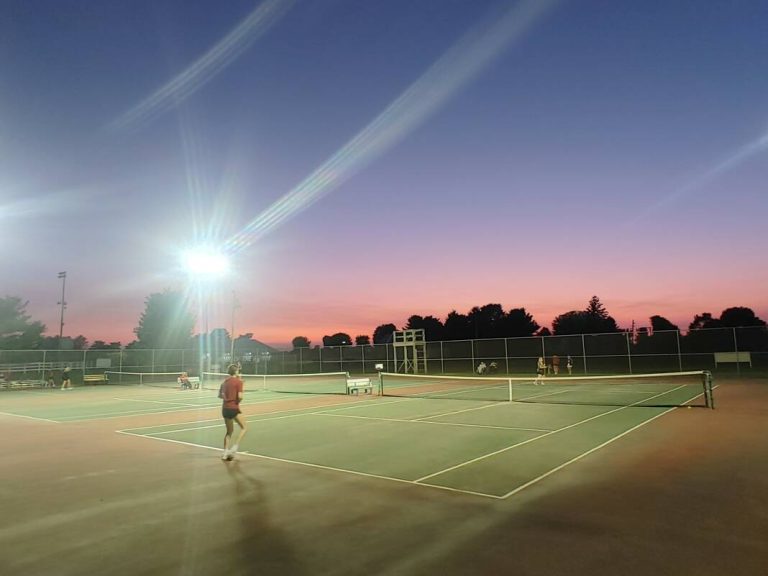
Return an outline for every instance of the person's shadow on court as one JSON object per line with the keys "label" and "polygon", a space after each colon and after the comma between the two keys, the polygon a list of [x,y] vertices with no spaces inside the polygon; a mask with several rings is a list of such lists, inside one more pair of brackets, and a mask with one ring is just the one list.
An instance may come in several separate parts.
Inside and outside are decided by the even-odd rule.
{"label": "person's shadow on court", "polygon": [[270,523],[268,510],[261,482],[250,473],[251,462],[241,463],[238,459],[223,463],[233,483],[238,508],[236,515],[240,525],[240,535],[237,541],[233,542],[233,554],[239,555],[244,573],[264,575],[276,574],[285,575],[299,575],[307,572],[300,564],[298,556],[279,528]]}

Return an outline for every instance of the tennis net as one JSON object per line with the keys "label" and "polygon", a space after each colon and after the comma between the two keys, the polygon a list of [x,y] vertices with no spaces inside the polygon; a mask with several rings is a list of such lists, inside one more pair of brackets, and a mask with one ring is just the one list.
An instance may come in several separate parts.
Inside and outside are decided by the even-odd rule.
{"label": "tennis net", "polygon": [[[346,381],[349,373],[343,372],[330,372],[326,373],[276,375],[278,374],[258,375],[241,374],[244,384],[244,391],[267,391],[287,393],[310,394],[347,394],[347,388]],[[205,389],[211,389],[218,390],[221,384],[230,375],[223,373],[204,372],[201,379],[201,386]]]}
{"label": "tennis net", "polygon": [[712,375],[706,371],[601,376],[563,376],[543,378],[538,384],[534,377],[480,377],[381,373],[381,395],[392,396],[469,400],[495,402],[521,402],[555,404],[585,405],[671,407],[684,405],[714,407]]}
{"label": "tennis net", "polygon": [[181,372],[138,372],[116,371],[104,371],[110,384],[131,386],[136,385],[141,385],[168,388],[179,388],[178,378]]}

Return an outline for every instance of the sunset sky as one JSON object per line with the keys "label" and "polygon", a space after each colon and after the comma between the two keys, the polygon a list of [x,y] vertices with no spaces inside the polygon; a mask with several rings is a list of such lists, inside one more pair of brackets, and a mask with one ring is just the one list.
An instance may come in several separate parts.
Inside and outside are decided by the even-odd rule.
{"label": "sunset sky", "polygon": [[299,334],[318,344],[326,333],[371,334],[380,323],[403,325],[410,314],[444,316],[493,302],[509,308],[525,307],[543,327],[559,314],[583,307],[596,294],[622,327],[659,314],[686,329],[695,314],[746,305],[768,320],[768,9],[765,1],[702,2],[698,1],[411,0],[117,1],[5,0],[0,8],[0,295],[28,299],[28,314],[59,334],[60,271],[67,271],[65,335],[130,343],[148,295],[189,284],[178,263],[182,249],[206,241],[232,255],[235,273],[212,288],[210,327],[230,328],[233,291],[239,302],[235,331],[284,348]]}

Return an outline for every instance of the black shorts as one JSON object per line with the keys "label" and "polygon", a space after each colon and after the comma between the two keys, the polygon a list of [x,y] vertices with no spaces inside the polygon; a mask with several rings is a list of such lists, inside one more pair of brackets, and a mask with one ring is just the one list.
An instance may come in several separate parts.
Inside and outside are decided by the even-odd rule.
{"label": "black shorts", "polygon": [[537,374],[540,375],[544,375],[545,370],[540,368],[538,369],[537,370]]}
{"label": "black shorts", "polygon": [[222,414],[223,418],[228,419],[234,419],[237,415],[241,413],[240,409],[238,408],[233,409],[229,408],[222,408]]}

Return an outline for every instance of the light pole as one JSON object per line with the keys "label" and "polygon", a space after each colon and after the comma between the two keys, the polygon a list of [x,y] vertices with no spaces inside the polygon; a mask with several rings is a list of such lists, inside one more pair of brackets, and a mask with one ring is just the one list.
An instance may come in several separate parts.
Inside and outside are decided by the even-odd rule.
{"label": "light pole", "polygon": [[67,275],[66,271],[58,272],[58,278],[62,280],[62,291],[61,300],[57,304],[61,306],[60,317],[59,346],[60,350],[62,346],[63,331],[64,321],[64,313],[66,306],[65,295],[66,275]]}
{"label": "light pole", "polygon": [[[215,280],[229,272],[230,268],[229,258],[219,250],[205,246],[201,246],[185,251],[182,255],[183,265],[198,292],[199,312],[202,317],[202,322],[200,338],[199,365],[199,377],[202,378],[206,363],[205,358],[210,351],[205,341],[209,336],[209,300],[211,293],[211,287]],[[207,366],[210,370],[210,359]]]}
{"label": "light pole", "polygon": [[239,308],[239,303],[237,299],[235,291],[232,291],[232,320],[230,338],[231,343],[230,346],[230,363],[235,363],[234,351],[235,333],[235,317],[236,309]]}

